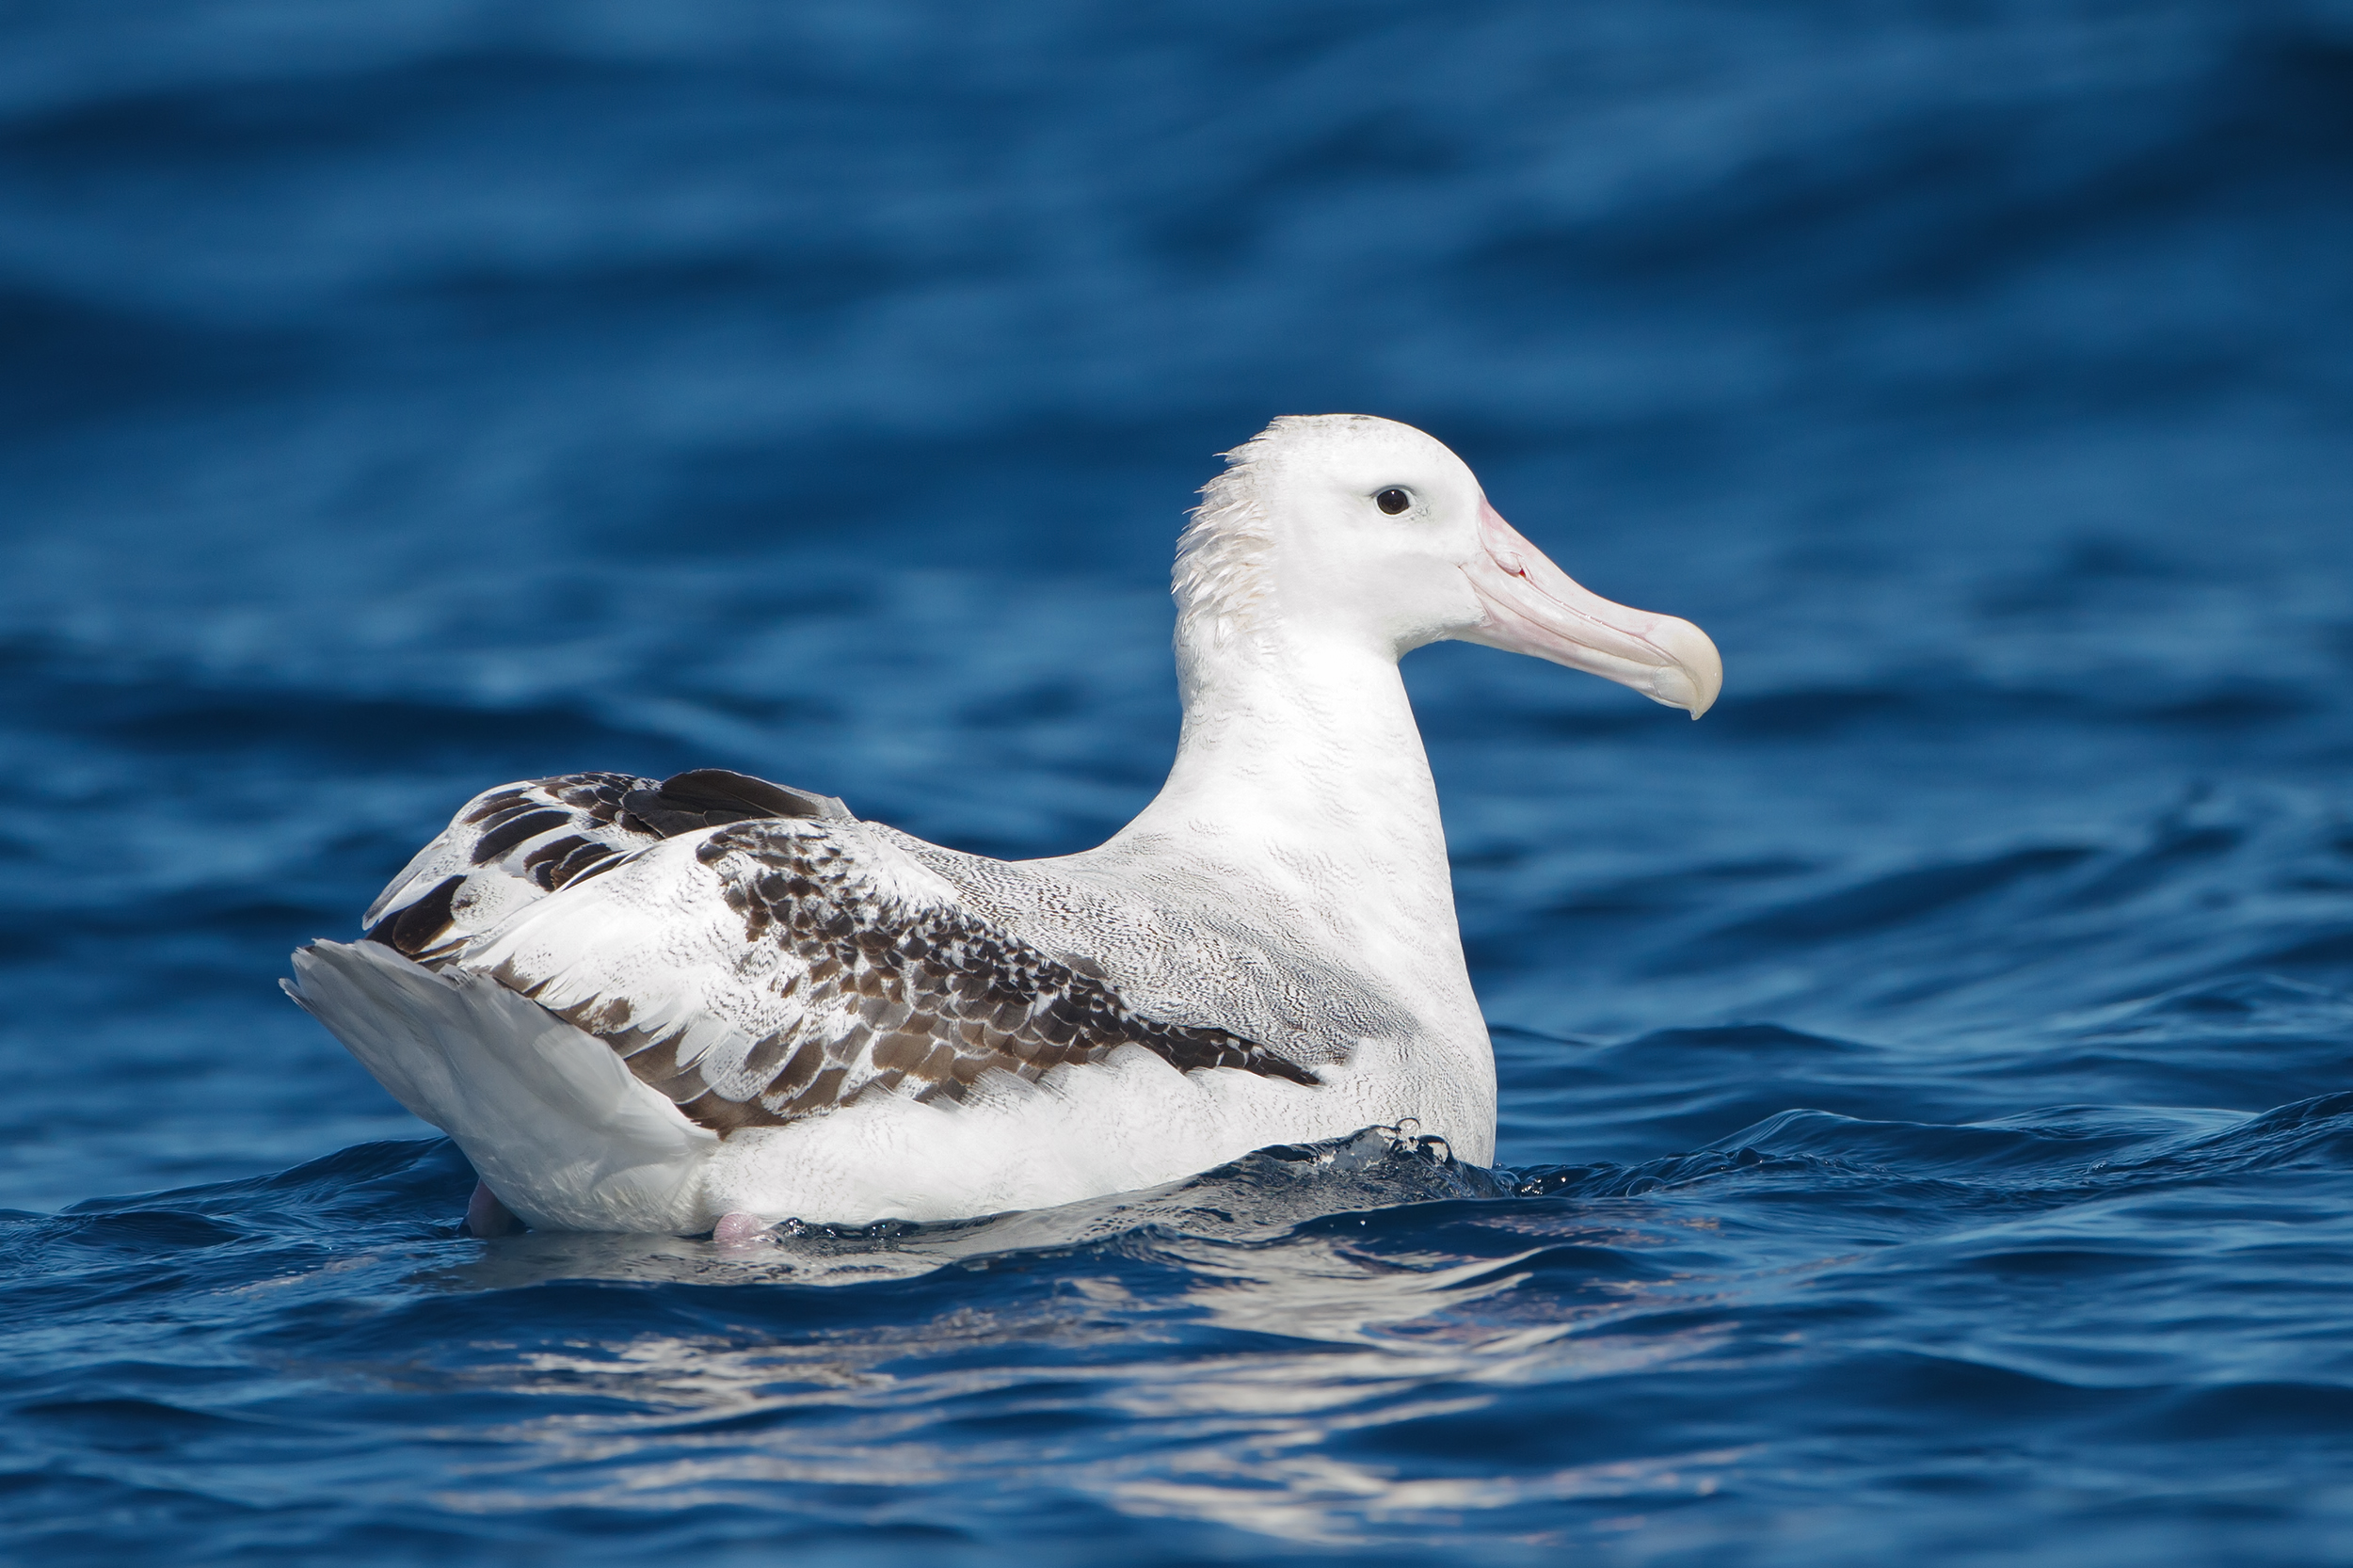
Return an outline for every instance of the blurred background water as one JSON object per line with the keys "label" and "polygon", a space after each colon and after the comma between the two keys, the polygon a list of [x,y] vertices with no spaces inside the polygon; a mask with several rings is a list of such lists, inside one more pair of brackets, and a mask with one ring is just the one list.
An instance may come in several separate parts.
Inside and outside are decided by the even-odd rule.
{"label": "blurred background water", "polygon": [[[1785,1564],[2342,1562],[2353,1535],[2353,8],[2322,0],[1978,3],[1021,5],[17,0],[0,11],[0,714],[13,788],[0,824],[0,1541],[18,1561],[1404,1561]],[[1375,1142],[1255,1159],[1164,1192],[967,1225],[801,1236],[744,1255],[684,1240],[456,1236],[471,1173],[275,991],[290,946],[349,932],[375,888],[475,789],[552,771],[729,765],[824,792],[919,835],[1000,856],[1055,855],[1098,840],[1149,798],[1175,739],[1164,571],[1189,491],[1276,412],[1383,412],[1452,443],[1509,518],[1597,591],[1699,621],[1727,656],[1723,703],[1699,726],[1562,669],[1443,647],[1407,664],[1444,795],[1474,974],[1497,1035],[1506,1171],[1469,1172]]]}

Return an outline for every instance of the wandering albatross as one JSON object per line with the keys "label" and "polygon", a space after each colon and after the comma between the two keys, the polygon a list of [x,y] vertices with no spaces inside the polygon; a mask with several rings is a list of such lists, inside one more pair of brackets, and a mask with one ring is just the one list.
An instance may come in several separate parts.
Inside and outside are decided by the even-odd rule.
{"label": "wandering albatross", "polygon": [[1448,637],[1516,651],[1603,676],[1698,717],[1721,684],[1718,651],[1691,623],[1611,603],[1578,585],[1504,521],[1458,456],[1420,430],[1367,415],[1285,416],[1230,454],[1180,538],[1174,580],[1183,726],[1168,782],[1137,818],[1098,849],[1013,863],[956,852],[854,817],[838,800],[715,769],[656,780],[596,772],[506,785],[475,796],[376,901],[358,943],[316,942],[296,952],[290,991],[412,1112],[449,1133],[479,1173],[472,1225],[748,1236],[765,1223],[945,1219],[1059,1204],[1168,1181],[1264,1147],[1413,1122],[1481,1164],[1493,1160],[1497,1093],[1491,1044],[1465,967],[1434,785],[1397,664],[1403,652]]}

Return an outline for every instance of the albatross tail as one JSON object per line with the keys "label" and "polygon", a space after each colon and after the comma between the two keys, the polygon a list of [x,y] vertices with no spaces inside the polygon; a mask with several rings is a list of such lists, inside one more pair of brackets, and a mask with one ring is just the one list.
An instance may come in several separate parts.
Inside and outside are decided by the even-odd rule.
{"label": "albatross tail", "polygon": [[719,1141],[635,1078],[608,1046],[488,978],[458,971],[430,971],[382,944],[319,941],[293,954],[296,979],[282,984],[290,996],[322,1023],[413,1113],[444,1130],[461,1146],[492,1193],[527,1223],[541,1228],[687,1233],[708,1228],[716,1211],[705,1212],[700,1171]]}

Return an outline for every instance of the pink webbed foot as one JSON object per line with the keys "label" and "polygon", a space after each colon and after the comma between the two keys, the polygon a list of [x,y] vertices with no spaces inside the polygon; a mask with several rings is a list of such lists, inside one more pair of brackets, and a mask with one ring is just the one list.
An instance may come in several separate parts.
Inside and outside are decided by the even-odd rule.
{"label": "pink webbed foot", "polygon": [[768,1223],[755,1215],[744,1212],[730,1212],[721,1218],[713,1227],[712,1238],[714,1243],[723,1246],[738,1247],[747,1245],[760,1239],[770,1228]]}
{"label": "pink webbed foot", "polygon": [[468,1203],[463,1227],[463,1234],[475,1238],[490,1238],[513,1234],[524,1228],[521,1223],[485,1184],[478,1182]]}

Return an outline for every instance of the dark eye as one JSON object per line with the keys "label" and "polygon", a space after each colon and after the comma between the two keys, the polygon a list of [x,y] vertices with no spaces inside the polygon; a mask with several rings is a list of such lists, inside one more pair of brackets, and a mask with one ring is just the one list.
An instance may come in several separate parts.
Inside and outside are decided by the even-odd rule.
{"label": "dark eye", "polygon": [[1377,505],[1384,513],[1394,516],[1404,512],[1412,504],[1412,497],[1405,489],[1390,487],[1379,492],[1374,498]]}

